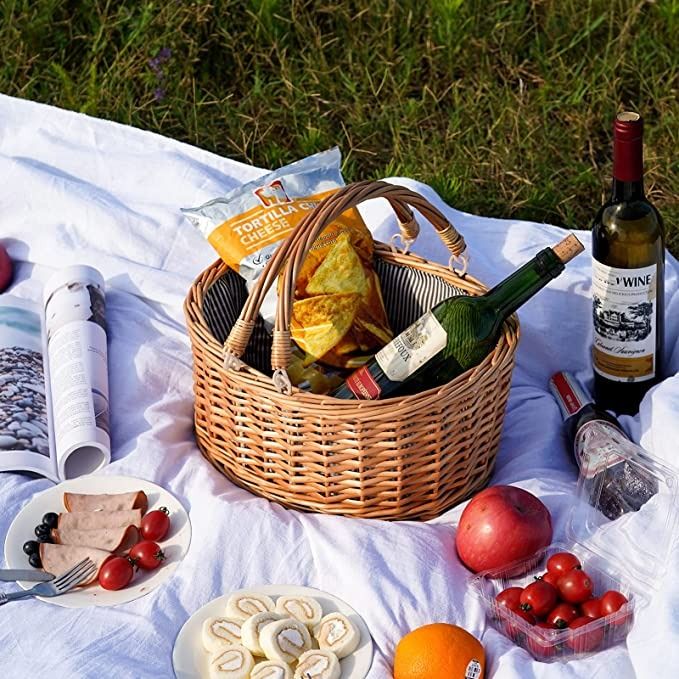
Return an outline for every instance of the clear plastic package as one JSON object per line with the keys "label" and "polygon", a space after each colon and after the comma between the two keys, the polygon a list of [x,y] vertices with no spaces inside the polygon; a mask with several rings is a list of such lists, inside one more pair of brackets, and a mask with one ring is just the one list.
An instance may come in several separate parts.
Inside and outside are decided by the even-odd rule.
{"label": "clear plastic package", "polygon": [[[581,474],[578,483],[574,503],[567,520],[565,541],[554,543],[527,560],[511,564],[502,569],[478,573],[470,579],[470,586],[483,605],[488,624],[511,639],[538,660],[545,662],[566,661],[603,650],[624,641],[634,622],[636,613],[648,604],[666,568],[677,528],[677,473],[662,463],[645,454],[639,454],[636,445],[612,445],[598,453],[598,459],[582,465],[584,470],[595,464],[603,473],[592,484],[592,478]],[[551,555],[565,551],[572,552],[580,559],[583,569],[593,580],[595,598],[610,590],[619,590],[629,602],[612,615],[596,619],[576,629],[551,630],[534,626],[495,601],[495,597],[506,588],[515,586],[524,587],[546,571],[546,563]],[[622,459],[639,478],[645,478],[657,485],[657,492],[643,502],[637,511],[628,511],[612,521],[606,516],[611,484],[615,484],[616,467]]]}

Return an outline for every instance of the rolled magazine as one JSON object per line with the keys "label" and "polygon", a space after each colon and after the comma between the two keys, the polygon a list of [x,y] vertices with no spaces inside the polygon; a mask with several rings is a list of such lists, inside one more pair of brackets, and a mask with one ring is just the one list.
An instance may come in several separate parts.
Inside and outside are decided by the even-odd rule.
{"label": "rolled magazine", "polygon": [[42,305],[7,295],[0,295],[0,471],[28,471],[38,473],[56,482],[94,472],[110,462],[109,402],[104,282],[100,273],[89,266],[73,266],[59,271],[49,279],[44,289]]}

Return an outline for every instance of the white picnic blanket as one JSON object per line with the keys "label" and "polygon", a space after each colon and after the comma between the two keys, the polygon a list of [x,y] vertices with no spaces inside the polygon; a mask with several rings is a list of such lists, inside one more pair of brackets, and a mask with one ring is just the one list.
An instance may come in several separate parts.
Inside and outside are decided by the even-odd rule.
{"label": "white picnic blanket", "polygon": [[[539,677],[671,677],[679,666],[679,551],[673,550],[666,574],[647,608],[639,613],[627,644],[569,664],[541,664],[486,625],[479,605],[467,594],[467,572],[454,555],[454,528],[462,506],[431,524],[366,521],[291,512],[235,487],[201,458],[192,435],[192,365],[181,304],[194,277],[215,258],[213,250],[179,213],[179,207],[199,204],[257,176],[263,171],[151,133],[0,95],[0,237],[18,266],[12,293],[38,300],[43,283],[55,268],[78,263],[96,266],[106,278],[112,414],[113,463],[103,473],[135,475],[160,483],[180,498],[190,513],[193,529],[192,547],[170,581],[147,597],[113,608],[65,609],[36,601],[9,604],[0,611],[0,675],[14,679],[38,677],[144,679],[172,677],[171,655],[176,633],[191,614],[211,599],[240,587],[272,583],[308,585],[331,592],[351,604],[366,620],[377,647],[369,679],[387,679],[396,642],[410,629],[438,620],[462,625],[483,640],[489,660],[489,675],[501,679]],[[563,441],[559,411],[547,389],[547,379],[557,369],[568,369],[588,380],[590,261],[584,254],[521,311],[522,333],[494,482],[517,484],[539,495],[552,511],[557,539],[563,537],[566,513],[575,487],[576,469]],[[447,207],[429,187],[404,178],[390,179],[421,192],[445,212],[465,236],[472,258],[469,271],[489,284],[497,282],[542,247],[556,242],[564,232],[553,226],[472,216]],[[675,462],[679,423],[679,379],[673,377],[652,392],[643,402],[640,419],[623,418],[635,437],[664,460]],[[14,515],[33,495],[51,485],[45,480],[7,473],[0,476],[0,536],[4,537]],[[679,370],[679,302],[676,261],[667,260],[667,374]],[[396,229],[386,207],[375,204],[365,211],[376,236],[385,241]],[[442,262],[448,261],[444,249],[426,226],[414,250]],[[579,236],[589,245],[588,232]]]}

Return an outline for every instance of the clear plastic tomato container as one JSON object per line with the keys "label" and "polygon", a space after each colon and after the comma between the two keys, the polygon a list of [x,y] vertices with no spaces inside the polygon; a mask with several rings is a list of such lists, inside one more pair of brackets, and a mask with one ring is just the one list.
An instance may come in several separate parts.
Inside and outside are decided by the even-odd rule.
{"label": "clear plastic tomato container", "polygon": [[[592,470],[580,474],[573,506],[567,519],[565,541],[554,543],[531,558],[497,570],[481,572],[470,579],[470,586],[483,605],[488,623],[527,651],[537,660],[547,662],[565,661],[589,655],[623,642],[634,623],[636,613],[648,604],[666,568],[677,527],[677,472],[644,453],[638,446],[621,437],[618,441],[601,441],[596,457],[583,455],[582,470]],[[575,629],[554,630],[536,627],[495,601],[495,597],[507,587],[525,587],[546,571],[546,563],[551,555],[564,551],[574,553],[594,583],[593,596],[599,597],[609,590],[620,591],[629,601],[618,611]]]}

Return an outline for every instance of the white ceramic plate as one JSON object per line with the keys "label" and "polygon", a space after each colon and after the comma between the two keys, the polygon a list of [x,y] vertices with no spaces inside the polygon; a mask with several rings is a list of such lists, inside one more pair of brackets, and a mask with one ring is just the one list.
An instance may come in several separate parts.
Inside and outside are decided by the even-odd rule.
{"label": "white ceramic plate", "polygon": [[[148,495],[149,511],[165,506],[170,512],[170,532],[160,544],[166,556],[166,561],[154,571],[139,570],[128,587],[117,591],[108,591],[96,584],[55,597],[40,598],[44,601],[69,608],[78,608],[95,605],[100,606],[111,606],[131,601],[145,595],[167,580],[173,573],[189,547],[191,536],[190,521],[184,508],[174,496],[160,486],[145,480],[129,477],[94,474],[63,482],[38,494],[17,514],[7,533],[4,551],[8,568],[30,568],[27,558],[23,551],[23,544],[28,540],[35,539],[34,529],[41,521],[46,512],[64,512],[63,492],[74,492],[91,494],[120,493],[142,490]],[[25,590],[37,584],[32,582],[17,582]]]}
{"label": "white ceramic plate", "polygon": [[[361,637],[359,645],[354,653],[340,661],[342,672],[341,679],[364,679],[372,665],[373,651],[372,639],[365,623],[352,607],[336,597],[325,592],[313,588],[287,585],[266,585],[230,593],[235,594],[255,591],[271,596],[275,601],[279,596],[302,595],[313,597],[320,603],[324,615],[333,612],[341,612],[359,629]],[[202,625],[207,618],[224,615],[227,600],[231,594],[227,594],[211,601],[194,613],[184,624],[175,641],[173,653],[173,667],[177,679],[200,679],[208,676],[208,653],[203,650],[201,638]]]}

